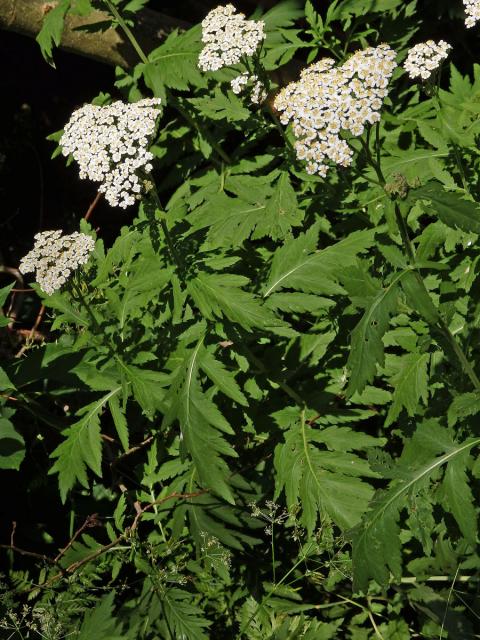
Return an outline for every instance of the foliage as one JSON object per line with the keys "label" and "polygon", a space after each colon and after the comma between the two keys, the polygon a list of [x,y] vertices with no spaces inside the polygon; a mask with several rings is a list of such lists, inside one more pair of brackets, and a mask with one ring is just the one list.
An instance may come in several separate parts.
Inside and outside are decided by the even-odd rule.
{"label": "foliage", "polygon": [[[475,364],[479,356],[479,114],[480,69],[448,65],[439,81],[415,85],[397,69],[381,121],[351,143],[356,152],[353,167],[331,169],[326,179],[308,174],[292,152],[292,132],[278,123],[272,100],[287,62],[298,68],[329,54],[340,61],[358,48],[389,41],[402,61],[410,45],[433,35],[430,9],[397,0],[336,0],[320,11],[316,3],[284,0],[265,13],[266,39],[255,65],[270,88],[265,104],[253,106],[228,85],[240,67],[203,75],[197,67],[202,28],[173,32],[130,71],[119,71],[116,86],[95,101],[160,96],[165,107],[152,148],[157,199],[146,194],[136,209],[118,213],[118,237],[107,247],[95,225],[81,220],[81,231],[98,236],[92,260],[63,290],[47,297],[35,288],[49,313],[45,343],[27,347],[0,367],[0,470],[24,476],[28,491],[54,503],[60,524],[54,537],[40,529],[29,537],[29,555],[13,535],[0,549],[9,560],[3,583],[1,626],[15,637],[142,638],[366,639],[473,638],[478,625],[478,516],[480,383]],[[84,14],[101,5],[127,35],[145,1],[89,2],[60,2],[47,16],[37,41],[49,63],[68,11]],[[460,1],[458,10],[441,3],[435,9],[436,32],[463,28]],[[0,302],[7,309],[11,286],[0,290]],[[10,318],[1,316],[0,330],[8,331]]]}

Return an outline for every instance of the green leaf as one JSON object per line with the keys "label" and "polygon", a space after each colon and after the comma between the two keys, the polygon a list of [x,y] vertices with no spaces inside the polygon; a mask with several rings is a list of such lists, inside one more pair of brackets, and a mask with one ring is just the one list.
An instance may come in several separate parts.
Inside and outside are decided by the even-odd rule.
{"label": "green leaf", "polygon": [[[448,508],[457,520],[462,531],[469,539],[476,526],[476,516],[471,507],[467,507],[457,491],[465,491],[465,479],[457,465],[465,466],[467,453],[474,447],[480,445],[480,438],[469,439],[459,444],[454,442],[449,432],[431,420],[420,425],[412,438],[408,440],[401,457],[393,468],[387,473],[395,478],[390,484],[387,490],[377,493],[370,509],[353,532],[353,549],[354,589],[366,591],[370,578],[385,586],[389,583],[390,571],[399,579],[401,572],[401,545],[399,521],[401,511],[407,508],[409,497],[428,487],[432,477],[436,477],[446,464],[447,468],[443,481],[443,487],[448,503]],[[461,512],[462,507],[466,508],[465,517],[474,518],[467,523]],[[471,493],[466,490],[465,497],[470,503]],[[453,486],[456,481],[460,482],[458,490]]]}
{"label": "green leaf", "polygon": [[115,592],[113,591],[102,597],[97,605],[85,613],[78,635],[76,636],[77,640],[90,640],[95,637],[105,640],[121,640],[125,637],[121,631],[121,626],[113,616]]}
{"label": "green leaf", "polygon": [[426,185],[410,191],[409,196],[409,200],[413,202],[417,200],[427,200],[430,204],[424,204],[423,207],[426,213],[436,216],[449,227],[467,232],[473,232],[480,235],[480,206],[471,200],[466,199],[462,193],[446,191],[441,183],[434,181],[430,181]]}
{"label": "green leaf", "polygon": [[346,393],[350,396],[356,392],[361,393],[367,384],[371,382],[375,376],[377,363],[384,366],[384,347],[382,339],[389,325],[390,317],[396,309],[398,296],[398,285],[406,271],[402,271],[396,274],[392,281],[372,299],[362,318],[353,331],[351,339],[351,349],[347,365],[350,371],[350,378]]}
{"label": "green leaf", "polygon": [[165,591],[162,595],[162,607],[169,626],[173,633],[172,638],[190,640],[208,640],[208,636],[203,632],[212,624],[204,617],[202,610],[197,607],[194,603],[193,596],[187,591],[176,588],[172,588]]}
{"label": "green leaf", "polygon": [[222,363],[214,357],[213,353],[202,347],[199,357],[199,366],[210,379],[218,388],[220,391],[242,406],[247,406],[248,402],[241,390],[232,373],[226,369]]}
{"label": "green leaf", "polygon": [[125,414],[120,407],[118,396],[113,396],[108,402],[109,407],[115,427],[124,451],[127,451],[129,447],[129,436],[128,427]]}
{"label": "green leaf", "polygon": [[[274,464],[277,472],[276,487],[276,497],[284,490],[288,508],[292,509],[300,502],[302,509],[301,521],[311,535],[316,525],[317,519],[327,515],[342,529],[348,529],[357,524],[366,510],[374,490],[358,477],[375,475],[370,469],[368,463],[357,455],[348,452],[353,449],[361,449],[377,446],[384,441],[363,434],[355,433],[348,427],[329,427],[321,429],[307,425],[303,413],[301,419],[291,425],[285,435],[285,442],[276,447]],[[325,448],[320,449],[319,444]]]}
{"label": "green leaf", "polygon": [[460,419],[470,416],[475,415],[480,412],[480,394],[475,392],[470,392],[457,396],[453,401],[448,410],[448,422],[449,426],[454,426],[458,421]]}
{"label": "green leaf", "polygon": [[51,66],[55,68],[55,64],[53,58],[53,48],[59,46],[63,30],[65,16],[70,7],[70,0],[61,0],[55,6],[46,12],[41,29],[36,38],[37,42],[40,46],[41,51],[44,58]]}
{"label": "green leaf", "polygon": [[149,64],[144,67],[144,73],[147,84],[150,88],[154,82],[178,90],[187,90],[190,86],[201,87],[206,87],[207,83],[205,78],[198,68],[198,58],[203,45],[201,41],[201,26],[197,25],[181,34],[177,31],[172,32],[163,43],[149,54]]}
{"label": "green leaf", "polygon": [[188,291],[204,317],[211,320],[225,316],[233,323],[237,323],[248,330],[255,328],[267,329],[283,324],[261,301],[258,297],[251,293],[244,291],[241,287],[249,282],[247,278],[231,274],[216,274],[200,273],[188,283]]}
{"label": "green leaf", "polygon": [[7,374],[1,366],[0,369],[0,391],[4,391],[15,390],[16,388],[14,384],[11,381]]}
{"label": "green leaf", "polygon": [[231,503],[235,502],[228,482],[229,470],[222,456],[238,457],[235,451],[220,433],[232,434],[233,431],[217,407],[202,390],[198,377],[199,362],[203,344],[200,340],[193,350],[187,350],[170,389],[166,400],[170,405],[162,423],[166,428],[177,418],[179,422],[185,448],[193,460],[198,478],[204,487],[218,494]]}
{"label": "green leaf", "polygon": [[420,397],[426,404],[428,397],[428,380],[427,367],[430,357],[428,353],[413,353],[402,356],[400,360],[398,372],[390,379],[390,383],[394,390],[393,395],[393,402],[390,407],[384,426],[388,426],[396,420],[402,408],[407,410],[408,415],[413,416],[417,408]]}
{"label": "green leaf", "polygon": [[300,234],[298,238],[287,240],[283,246],[276,250],[273,258],[269,276],[263,292],[264,298],[281,288],[289,288],[302,291],[306,293],[333,294],[343,293],[343,289],[338,283],[338,274],[345,267],[355,264],[356,256],[371,246],[374,241],[374,232],[369,230],[354,232],[341,241],[322,250],[316,251],[318,228],[313,226],[304,234]]}
{"label": "green leaf", "polygon": [[299,209],[295,192],[291,185],[288,172],[282,172],[275,185],[274,191],[271,197],[267,203],[265,211],[258,222],[251,239],[259,239],[269,235],[273,240],[284,239],[292,228],[301,225],[305,213]]}
{"label": "green leaf", "polygon": [[234,93],[230,91],[226,94],[222,92],[217,86],[212,97],[210,95],[198,98],[193,98],[188,100],[201,114],[213,120],[220,120],[225,119],[230,122],[244,121],[249,119],[251,115],[250,110],[244,107],[242,102]]}
{"label": "green leaf", "polygon": [[101,466],[102,454],[100,430],[100,415],[105,404],[122,390],[119,386],[97,400],[82,408],[76,415],[84,415],[81,419],[62,432],[66,439],[52,452],[51,457],[57,459],[48,474],[58,473],[60,494],[64,503],[67,493],[77,481],[83,486],[88,488],[87,466],[98,476],[101,476]]}
{"label": "green leaf", "polygon": [[25,443],[23,438],[15,429],[11,421],[0,414],[0,469],[11,469],[18,470],[25,456]]}

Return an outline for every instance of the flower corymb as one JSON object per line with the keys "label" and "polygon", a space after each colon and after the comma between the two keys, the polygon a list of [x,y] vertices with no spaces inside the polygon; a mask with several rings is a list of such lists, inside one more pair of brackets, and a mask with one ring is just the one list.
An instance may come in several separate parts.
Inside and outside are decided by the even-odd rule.
{"label": "flower corymb", "polygon": [[210,11],[202,22],[202,40],[205,44],[199,56],[198,66],[203,71],[215,71],[225,67],[237,64],[243,56],[250,56],[254,55],[265,37],[263,21],[247,20],[243,13],[237,13],[235,7],[231,4],[220,6]]}
{"label": "flower corymb", "polygon": [[411,48],[403,65],[409,76],[413,79],[421,78],[423,80],[427,80],[437,68],[441,65],[442,61],[446,59],[452,47],[443,40],[436,42],[431,39],[423,43],[420,43]]}
{"label": "flower corymb", "polygon": [[132,104],[117,101],[107,106],[99,106],[88,104],[75,111],[65,127],[60,143],[64,155],[72,155],[79,165],[81,178],[87,178],[100,183],[99,191],[103,192],[110,205],[124,208],[133,204],[142,190],[142,179],[138,172],[149,173],[152,169],[153,154],[147,150],[154,132],[159,112],[160,98],[143,99]]}
{"label": "flower corymb", "polygon": [[245,72],[232,79],[230,83],[233,93],[238,95],[248,91],[251,104],[261,104],[267,97],[267,92],[265,86],[256,74],[251,74]]}
{"label": "flower corymb", "polygon": [[94,250],[95,240],[90,236],[77,232],[62,236],[61,229],[36,233],[34,247],[21,261],[19,268],[22,273],[36,272],[36,280],[42,290],[49,295],[60,289],[66,283],[72,272],[88,261],[90,254]]}
{"label": "flower corymb", "polygon": [[472,27],[480,20],[480,0],[463,0],[463,2],[466,14],[465,25],[468,29]]}
{"label": "flower corymb", "polygon": [[352,162],[353,152],[345,140],[339,136],[342,131],[349,132],[356,137],[362,134],[367,123],[372,124],[380,120],[380,110],[387,93],[388,84],[396,64],[395,60],[396,54],[388,45],[383,44],[375,48],[371,47],[355,53],[341,67],[336,67],[333,59],[325,58],[305,69],[302,73],[299,81],[291,83],[281,90],[275,100],[274,106],[281,113],[280,120],[285,125],[291,122],[296,140],[295,148],[298,159],[307,161],[306,172],[325,177],[328,170],[327,160],[342,166],[349,166]]}

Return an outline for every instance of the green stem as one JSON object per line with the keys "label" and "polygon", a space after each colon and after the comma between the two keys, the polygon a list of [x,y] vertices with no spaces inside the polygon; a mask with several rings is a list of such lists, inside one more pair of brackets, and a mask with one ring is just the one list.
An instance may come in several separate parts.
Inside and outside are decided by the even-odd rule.
{"label": "green stem", "polygon": [[296,153],[294,147],[291,142],[288,138],[283,127],[280,122],[272,107],[266,102],[266,110],[271,118],[277,129],[285,142],[289,152],[292,156],[296,157]]}
{"label": "green stem", "polygon": [[[162,228],[172,261],[178,268],[180,272],[184,272],[184,265],[182,260],[176,249],[165,219],[162,214],[162,216],[160,220],[160,224]],[[163,213],[163,209],[157,192],[155,188],[150,191],[155,205],[161,214]]]}
{"label": "green stem", "polygon": [[[209,133],[205,131],[183,107],[177,99],[170,92],[166,91],[167,100],[177,112],[207,140],[210,145],[222,159],[226,164],[231,164],[231,159],[215,141]],[[132,32],[116,8],[110,0],[104,0],[110,12],[118,23],[141,60],[145,64],[149,63],[148,57],[143,50]]]}
{"label": "green stem", "polygon": [[148,59],[135,37],[133,33],[128,26],[116,8],[110,0],[104,0],[110,12],[114,17],[117,22],[124,32],[127,38],[131,44],[138,55],[140,59],[144,64],[148,64]]}
{"label": "green stem", "polygon": [[97,320],[83,294],[80,288],[72,277],[71,284],[72,288],[75,292],[79,302],[84,307],[88,314],[94,326],[97,333],[100,334],[103,332]]}
{"label": "green stem", "polygon": [[[459,361],[461,370],[465,372],[477,392],[480,392],[480,381],[473,368],[442,316],[438,312],[438,325],[441,332]],[[415,251],[411,242],[406,221],[400,210],[398,202],[394,202],[395,217],[405,251],[418,283],[429,298],[430,296],[422,277],[416,265]],[[366,156],[369,162],[376,173],[383,187],[386,183],[380,164],[380,150],[378,124],[377,123],[376,138],[376,159],[373,158],[369,145],[361,139]]]}

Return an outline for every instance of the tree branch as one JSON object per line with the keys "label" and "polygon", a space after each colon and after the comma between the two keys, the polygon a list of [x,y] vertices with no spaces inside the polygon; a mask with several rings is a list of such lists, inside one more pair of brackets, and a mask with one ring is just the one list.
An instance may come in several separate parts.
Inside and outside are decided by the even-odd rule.
{"label": "tree branch", "polygon": [[[91,25],[109,20],[109,15],[105,12],[96,10],[85,17],[67,14],[61,44],[61,49],[91,58],[109,65],[131,68],[138,63],[138,56],[121,31],[110,28],[101,32],[89,32],[82,29],[87,25]],[[41,28],[44,16],[56,3],[43,0],[0,0],[0,29],[11,31],[35,38]],[[143,9],[137,13],[133,31],[136,38],[144,49],[148,52],[156,48],[167,35],[175,28],[185,29],[192,26],[186,22],[149,9]]]}

